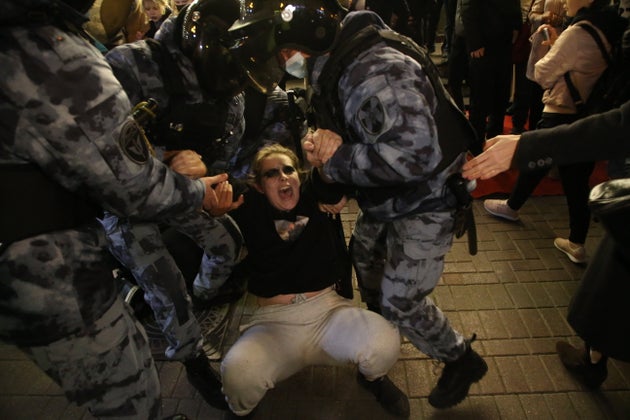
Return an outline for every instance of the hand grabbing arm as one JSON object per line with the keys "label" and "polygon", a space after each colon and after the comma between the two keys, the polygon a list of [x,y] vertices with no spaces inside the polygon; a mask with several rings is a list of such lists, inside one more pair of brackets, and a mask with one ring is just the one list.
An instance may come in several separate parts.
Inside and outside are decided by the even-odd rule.
{"label": "hand grabbing arm", "polygon": [[463,176],[469,180],[478,179],[487,179],[495,176],[507,170],[511,167],[513,157],[517,146],[520,139],[520,135],[501,135],[486,141],[484,149],[484,152],[464,164],[463,169]]}
{"label": "hand grabbing arm", "polygon": [[302,144],[303,150],[307,159],[312,166],[318,168],[324,165],[332,156],[343,142],[342,138],[336,133],[330,130],[324,129],[317,129],[316,131],[307,133],[303,140]]}
{"label": "hand grabbing arm", "polygon": [[169,167],[174,171],[193,179],[199,178],[205,176],[207,172],[207,169],[199,154],[191,150],[182,150],[175,153],[168,163]]}
{"label": "hand grabbing arm", "polygon": [[239,207],[245,201],[242,194],[237,200],[233,202],[233,191],[232,186],[227,180],[229,175],[225,174],[221,174],[214,176],[201,178],[206,187],[205,196],[203,202],[203,208],[210,214],[216,217],[224,214]]}
{"label": "hand grabbing arm", "polygon": [[303,138],[302,145],[304,155],[311,166],[317,169],[322,180],[328,183],[334,182],[323,172],[323,166],[334,154],[343,142],[342,138],[336,133],[330,130],[324,129],[318,129],[314,132],[310,132]]}

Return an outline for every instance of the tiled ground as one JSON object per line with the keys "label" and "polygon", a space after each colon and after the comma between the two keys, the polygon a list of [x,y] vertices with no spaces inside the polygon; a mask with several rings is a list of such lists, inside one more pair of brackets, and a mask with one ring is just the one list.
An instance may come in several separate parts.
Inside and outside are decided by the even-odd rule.
{"label": "tiled ground", "polygon": [[[438,419],[630,419],[630,364],[609,361],[609,376],[600,391],[593,392],[584,388],[566,372],[555,354],[554,347],[556,339],[568,339],[575,344],[579,343],[565,319],[567,305],[584,268],[575,265],[552,246],[553,237],[567,233],[564,197],[536,197],[529,200],[521,212],[523,222],[513,223],[500,221],[485,214],[479,201],[475,202],[479,239],[479,254],[473,257],[467,253],[464,238],[457,240],[448,256],[444,275],[433,296],[457,329],[468,335],[476,331],[478,339],[474,346],[487,359],[489,371],[486,377],[471,388],[470,396],[462,404],[447,410],[435,410],[427,403],[427,396],[441,370],[406,341],[402,343],[402,355],[390,376],[409,395],[413,419],[433,418]],[[256,412],[254,419],[380,420],[390,418],[370,396],[355,383],[355,369],[348,367],[318,367],[308,369],[284,382],[268,393]],[[0,347],[0,419],[92,419],[84,409],[68,404],[58,388],[19,352],[12,347],[4,345]],[[184,413],[193,419],[223,419],[225,414],[207,406],[188,383],[180,363],[159,362],[163,390],[165,414]],[[235,339],[239,322],[246,319],[252,308],[251,299],[245,299],[233,310],[231,333],[228,343]],[[592,253],[601,237],[601,228],[593,223],[586,248]],[[344,216],[347,234],[351,231],[357,207],[352,202]]]}

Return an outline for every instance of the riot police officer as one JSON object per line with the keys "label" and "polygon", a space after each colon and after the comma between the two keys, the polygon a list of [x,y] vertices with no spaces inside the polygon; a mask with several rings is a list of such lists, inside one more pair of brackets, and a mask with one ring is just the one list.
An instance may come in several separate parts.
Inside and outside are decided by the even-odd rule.
{"label": "riot police officer", "polygon": [[[238,1],[199,0],[183,8],[179,14],[164,23],[154,40],[145,40],[116,47],[107,53],[106,58],[132,103],[143,103],[151,99],[156,100],[155,117],[146,124],[146,131],[156,153],[174,170],[191,177],[227,172],[231,175],[247,172],[239,164],[244,162],[243,155],[249,153],[249,144],[243,140],[245,131],[245,97],[243,93],[248,78],[224,44],[229,26],[238,18],[240,7]],[[238,228],[230,217],[221,211],[214,214],[214,218],[200,218],[172,224],[184,236],[170,230],[164,236],[156,224],[140,224],[109,215],[103,222],[112,244],[112,253],[131,271],[142,288],[168,343],[165,354],[170,359],[184,362],[189,380],[210,403],[214,404],[215,394],[206,395],[208,389],[200,378],[205,366],[201,349],[203,343],[199,326],[192,312],[183,274],[192,271],[187,267],[180,267],[183,261],[174,259],[170,251],[196,256],[196,249],[184,235],[194,240],[205,252],[196,262],[199,271],[192,282],[192,296],[196,304],[213,304],[221,286],[228,280],[239,257],[242,240]],[[268,108],[278,108],[278,101],[264,101],[257,125],[266,138],[282,141],[288,131],[280,129],[264,117]],[[229,204],[224,210],[238,206],[238,202]]]}
{"label": "riot police officer", "polygon": [[[25,350],[42,369],[62,387],[68,399],[80,405],[85,404],[96,417],[159,418],[161,409],[158,377],[144,330],[120,298],[111,273],[113,263],[104,233],[93,217],[103,208],[118,216],[155,220],[194,217],[204,208],[212,212],[219,203],[214,187],[227,179],[226,174],[195,180],[176,174],[150,155],[139,128],[130,116],[131,108],[129,101],[101,53],[82,36],[81,26],[91,2],[79,0],[12,0],[4,3],[0,26],[0,64],[5,75],[0,82],[2,125],[0,132],[0,159],[2,207],[0,211],[0,277],[2,284],[0,338]],[[214,388],[221,387],[215,377]]]}
{"label": "riot police officer", "polygon": [[[454,192],[447,188],[447,180],[459,171],[464,161],[465,147],[460,147],[457,136],[441,135],[452,125],[457,125],[466,118],[449,105],[449,100],[437,78],[430,74],[431,64],[426,56],[423,64],[387,44],[379,31],[388,29],[381,18],[370,10],[347,13],[335,0],[250,1],[242,10],[241,17],[229,30],[235,39],[234,50],[252,78],[263,88],[270,88],[278,81],[277,75],[282,69],[293,74],[306,74],[313,91],[312,103],[319,128],[302,139],[307,158],[325,180],[345,184],[355,192],[360,208],[352,238],[351,251],[363,301],[399,327],[401,332],[420,350],[445,364],[441,377],[429,396],[429,403],[438,408],[450,407],[465,399],[471,384],[480,380],[487,371],[487,364],[471,347],[472,341],[453,329],[445,316],[429,297],[442,273],[445,255],[451,247],[457,201]],[[466,121],[466,131],[471,139],[474,135]]]}
{"label": "riot police officer", "polygon": [[[143,119],[145,131],[153,151],[175,171],[192,178],[224,172],[244,130],[242,90],[247,80],[242,70],[233,64],[229,52],[218,44],[220,34],[239,16],[235,2],[199,1],[182,10],[176,19],[164,24],[160,42],[149,39],[119,46],[109,51],[105,56],[131,101],[146,106],[146,101],[153,101],[153,109],[135,108],[155,116]],[[168,359],[184,362],[188,379],[209,404],[223,407],[221,396],[212,385],[214,376],[204,352],[200,325],[194,315],[184,276],[164,241],[162,232],[165,227],[154,223],[144,223],[107,213],[102,221],[114,255],[132,274],[142,289],[167,342],[165,353]],[[200,297],[210,299],[229,276],[239,256],[242,239],[234,222],[225,212],[240,205],[243,199],[214,210],[211,218],[200,215],[193,219],[170,219],[168,224],[189,237],[204,251],[198,276],[193,285]],[[231,190],[231,183],[222,183],[216,190]],[[203,57],[197,51],[198,43],[205,47]]]}

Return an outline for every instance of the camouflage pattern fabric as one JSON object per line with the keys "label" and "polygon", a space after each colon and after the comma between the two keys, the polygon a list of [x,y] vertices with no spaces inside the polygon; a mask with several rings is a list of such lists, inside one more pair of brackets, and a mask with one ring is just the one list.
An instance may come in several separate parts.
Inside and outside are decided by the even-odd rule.
{"label": "camouflage pattern fabric", "polygon": [[[113,49],[107,53],[106,58],[132,103],[136,104],[150,98],[155,99],[158,103],[158,118],[164,114],[172,100],[161,74],[160,65],[161,59],[155,55],[147,41],[139,41],[132,43],[124,44]],[[233,162],[235,152],[239,149],[240,143],[245,129],[244,112],[244,99],[242,93],[230,99],[218,100],[206,97],[201,89],[192,62],[180,51],[173,38],[174,25],[171,23],[162,29],[156,39],[161,42],[166,52],[175,63],[181,74],[181,80],[184,90],[183,103],[192,105],[204,103],[226,107],[228,111],[222,138],[223,142],[221,153],[211,157],[204,156],[204,162]],[[199,154],[207,147],[206,145],[199,145]],[[207,138],[207,143],[215,142],[216,138]],[[214,115],[208,115],[207,119],[213,119]],[[229,168],[218,168],[224,171]],[[208,167],[210,173],[213,167]],[[166,21],[171,21],[174,17]]]}
{"label": "camouflage pattern fabric", "polygon": [[401,332],[422,352],[438,360],[454,360],[463,352],[463,337],[451,327],[449,321],[428,296],[436,286],[443,270],[444,256],[449,250],[452,244],[453,217],[451,212],[420,213],[388,223],[384,223],[359,212],[351,244],[351,253],[354,262],[362,300],[371,307],[380,307],[383,316],[398,326]]}
{"label": "camouflage pattern fabric", "polygon": [[182,359],[194,356],[202,348],[201,330],[192,312],[191,302],[186,290],[186,285],[183,277],[175,262],[163,243],[158,225],[151,223],[133,223],[109,214],[101,220],[110,244],[110,251],[132,274],[144,292],[144,298],[152,309],[157,323],[160,327],[168,344],[164,354],[169,358]]}
{"label": "camouflage pattern fabric", "polygon": [[[102,221],[111,244],[111,251],[121,263],[131,271],[134,277],[145,293],[145,299],[149,304],[168,344],[164,354],[170,359],[183,360],[194,357],[201,349],[203,345],[200,327],[192,312],[191,302],[182,273],[166,248],[157,225],[139,224],[130,220],[119,220],[115,215],[107,215]],[[242,242],[238,229],[227,230],[226,225],[235,224],[229,220],[223,221],[197,214],[191,217],[168,220],[168,224],[190,237],[205,251],[200,270],[193,287],[196,297],[210,301],[229,277],[239,255]],[[116,47],[105,56],[131,100],[134,104],[152,97],[158,101],[158,119],[171,102],[170,94],[162,78],[160,67],[161,60],[144,40]],[[235,160],[233,156],[244,131],[244,98],[240,95],[221,104],[229,109],[225,126],[223,156],[216,156],[216,161],[226,162]],[[167,46],[166,53],[171,54],[180,71],[187,94],[186,103],[194,104],[212,100],[205,98],[198,83],[192,64],[170,40],[168,32],[161,31],[161,41]],[[214,142],[214,138],[207,137],[207,143]],[[226,168],[217,168],[221,173]],[[200,144],[200,150],[206,147]],[[210,160],[204,159],[207,165]]]}
{"label": "camouflage pattern fabric", "polygon": [[43,345],[73,335],[87,334],[92,323],[96,322],[111,305],[117,292],[111,272],[114,261],[107,251],[105,237],[97,228],[84,229],[43,234],[11,244],[0,256],[0,275],[3,291],[0,301],[2,310],[0,332],[0,339],[22,346]]}
{"label": "camouflage pattern fabric", "polygon": [[[33,163],[53,180],[71,191],[83,191],[99,206],[121,217],[155,220],[194,213],[201,207],[205,189],[204,184],[175,174],[148,153],[134,121],[129,118],[131,104],[101,53],[80,37],[51,25],[9,26],[0,26],[0,66],[4,72],[0,84],[0,112],[3,116],[0,131],[0,163]],[[158,418],[160,409],[157,377],[148,346],[143,343],[143,328],[129,319],[128,308],[120,305],[111,272],[113,262],[102,230],[87,227],[43,234],[8,244],[0,256],[0,314],[0,339],[25,348],[36,347],[34,360],[60,384],[69,399],[88,406],[96,417]],[[19,20],[31,6],[45,3],[37,0],[22,0],[3,3],[4,18]],[[101,362],[108,365],[104,382]],[[30,220],[13,220],[17,224],[26,225]]]}
{"label": "camouflage pattern fabric", "polygon": [[[108,214],[100,220],[110,243],[110,250],[122,265],[129,269],[144,292],[145,299],[152,309],[155,318],[168,344],[165,354],[168,359],[183,360],[196,356],[203,346],[200,327],[192,311],[191,302],[182,273],[164,244],[158,224],[133,222]],[[233,267],[239,261],[243,239],[235,223],[228,215],[214,218],[202,213],[196,213],[190,217],[169,220],[167,224],[174,226],[192,239],[205,251],[198,274],[193,284],[194,296],[208,300],[215,296],[230,275]]]}
{"label": "camouflage pattern fabric", "polygon": [[[446,178],[461,168],[464,161],[464,154],[445,170],[434,174],[435,169],[442,160],[442,154],[437,137],[437,128],[433,117],[437,103],[433,88],[419,64],[395,49],[380,43],[364,51],[343,73],[338,84],[339,103],[344,104],[344,119],[349,131],[340,134],[344,137],[344,143],[324,166],[324,173],[339,183],[357,186],[357,199],[363,212],[383,221],[393,220],[410,214],[427,211],[438,211],[454,208],[455,202],[450,192],[445,189]],[[343,27],[345,31],[362,28],[361,21],[371,24],[378,22],[384,27],[383,21],[371,11],[354,12],[345,19]],[[318,91],[317,78],[327,59],[326,55],[317,59],[313,73],[313,88]]]}
{"label": "camouflage pattern fabric", "polygon": [[[79,404],[92,402],[89,410],[98,417],[111,417],[119,419],[160,419],[160,387],[159,380],[145,331],[124,306],[123,298],[117,297],[113,305],[93,327],[89,335],[62,339],[45,346],[28,348],[27,352],[38,365],[63,388],[68,399]],[[128,367],[120,370],[120,364]]]}
{"label": "camouflage pattern fabric", "polygon": [[[446,318],[427,296],[437,284],[443,270],[443,258],[451,246],[455,200],[445,186],[448,176],[460,170],[464,160],[464,154],[442,172],[433,173],[442,158],[434,117],[436,98],[432,86],[418,63],[394,49],[379,43],[361,53],[353,63],[344,70],[338,84],[339,101],[343,105],[344,121],[348,131],[342,134],[344,142],[322,169],[335,182],[354,186],[362,213],[356,223],[353,239],[352,254],[360,284],[361,294],[370,304],[380,303],[384,316],[400,327],[402,333],[422,351],[440,360],[454,360],[464,352],[463,337],[450,326]],[[385,27],[381,19],[371,11],[350,13],[343,21],[340,39],[349,38],[357,31],[369,24]],[[318,91],[317,79],[328,57],[322,56],[314,62],[313,88]]]}
{"label": "camouflage pattern fabric", "polygon": [[239,263],[244,257],[245,253],[244,246],[244,240],[237,224],[229,215],[215,217],[205,216],[197,218],[182,217],[170,220],[169,224],[177,226],[179,230],[190,238],[202,248],[204,252],[198,273],[193,282],[193,292],[195,296],[208,301],[213,298],[231,274],[235,264]]}

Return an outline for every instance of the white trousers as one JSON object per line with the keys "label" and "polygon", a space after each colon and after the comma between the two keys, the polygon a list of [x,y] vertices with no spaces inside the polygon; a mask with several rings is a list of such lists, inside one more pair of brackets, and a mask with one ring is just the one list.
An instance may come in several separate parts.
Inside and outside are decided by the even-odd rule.
{"label": "white trousers", "polygon": [[276,383],[289,377],[310,365],[339,365],[351,363],[358,365],[358,369],[369,381],[384,376],[398,359],[400,348],[400,338],[397,328],[378,314],[359,308],[351,301],[330,290],[300,303],[259,307],[252,316],[251,322],[243,327],[243,333],[224,358],[221,367],[223,391],[233,412],[243,417],[254,409],[268,390],[274,388]]}

